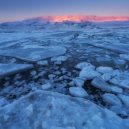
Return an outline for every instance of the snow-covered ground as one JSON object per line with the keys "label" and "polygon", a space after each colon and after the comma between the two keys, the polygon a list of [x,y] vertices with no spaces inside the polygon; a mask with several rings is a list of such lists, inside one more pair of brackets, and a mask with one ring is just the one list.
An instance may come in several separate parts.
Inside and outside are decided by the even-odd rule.
{"label": "snow-covered ground", "polygon": [[73,23],[69,22],[59,23],[39,23],[41,24],[31,22],[27,23],[23,22],[10,23],[4,24],[0,24],[0,100],[0,129],[33,129],[31,128],[38,129],[129,129],[129,24],[113,25],[97,24],[86,22],[88,23]]}

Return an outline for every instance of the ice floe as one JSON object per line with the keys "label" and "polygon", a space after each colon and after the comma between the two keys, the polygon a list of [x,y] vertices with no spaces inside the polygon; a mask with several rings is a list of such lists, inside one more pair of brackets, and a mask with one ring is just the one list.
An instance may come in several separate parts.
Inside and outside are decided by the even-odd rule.
{"label": "ice floe", "polygon": [[15,49],[3,50],[0,51],[0,55],[2,56],[6,56],[13,57],[24,60],[25,61],[33,61],[31,62],[36,61],[40,61],[38,60],[49,58],[55,56],[61,55],[65,53],[66,51],[67,50],[63,47],[55,46],[53,47],[52,45],[51,47],[35,48],[30,48],[26,49],[20,48]]}
{"label": "ice floe", "polygon": [[87,97],[88,95],[88,94],[83,88],[79,87],[71,87],[70,86],[69,91],[72,96],[79,97]]}
{"label": "ice floe", "polygon": [[120,58],[125,60],[129,61],[129,54],[120,54]]}
{"label": "ice floe", "polygon": [[74,84],[79,87],[83,87],[85,81],[82,79],[78,77],[74,79],[73,80]]}
{"label": "ice floe", "polygon": [[28,70],[33,68],[33,65],[27,64],[11,64],[13,63],[9,64],[11,63],[6,64],[0,63],[0,78],[10,75],[16,73]]}
{"label": "ice floe", "polygon": [[123,93],[123,90],[115,85],[111,85],[104,81],[102,78],[98,77],[94,79],[93,79],[91,83],[91,85],[97,88],[102,90],[103,91],[117,93]]}
{"label": "ice floe", "polygon": [[37,64],[43,66],[47,66],[48,65],[48,61],[46,60],[42,60],[44,61],[38,61]]}
{"label": "ice floe", "polygon": [[110,83],[114,84],[122,88],[124,88],[129,89],[129,74],[126,70],[125,72],[118,72],[118,74],[115,74],[117,75],[113,77],[110,81]]}
{"label": "ice floe", "polygon": [[42,84],[42,89],[45,90],[51,89],[53,87],[51,83],[47,83],[43,85]]}
{"label": "ice floe", "polygon": [[119,94],[119,98],[121,99],[125,106],[126,105],[128,108],[129,106],[129,96],[121,94]]}
{"label": "ice floe", "polygon": [[105,67],[101,66],[96,69],[96,70],[102,74],[109,73],[113,72],[113,69],[110,67]]}
{"label": "ice floe", "polygon": [[69,97],[58,93],[52,92],[38,91],[33,93],[32,93],[18,100],[13,103],[6,106],[2,108],[0,108],[0,128],[3,129],[12,129],[10,128],[17,129],[29,129],[36,128],[55,129],[106,129],[128,129],[129,127],[128,121],[123,120],[112,112],[106,109],[101,108],[91,102],[87,100],[80,99]]}
{"label": "ice floe", "polygon": [[86,67],[84,68],[83,68],[79,74],[79,77],[86,80],[90,80],[95,78],[96,77],[100,76],[100,73],[99,73],[95,70],[91,68]]}
{"label": "ice floe", "polygon": [[56,62],[61,61],[59,62],[63,62],[66,61],[68,57],[66,56],[59,56],[51,58],[51,61]]}
{"label": "ice floe", "polygon": [[111,77],[112,77],[112,73],[103,73],[105,74],[101,75],[101,78],[105,81],[110,81]]}
{"label": "ice floe", "polygon": [[95,68],[96,67],[91,64],[87,62],[82,62],[78,64],[74,67],[81,70],[84,68],[88,68],[95,69]]}
{"label": "ice floe", "polygon": [[116,95],[108,93],[107,93],[102,96],[102,97],[105,103],[113,106],[117,106],[121,107],[122,106],[122,102],[120,100]]}

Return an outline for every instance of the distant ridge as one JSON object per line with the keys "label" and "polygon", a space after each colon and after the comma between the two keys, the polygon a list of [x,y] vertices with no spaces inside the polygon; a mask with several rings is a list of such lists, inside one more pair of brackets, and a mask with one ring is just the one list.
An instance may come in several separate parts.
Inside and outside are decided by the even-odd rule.
{"label": "distant ridge", "polygon": [[65,15],[63,16],[44,16],[33,18],[28,19],[20,21],[8,22],[2,23],[1,22],[0,27],[15,26],[40,26],[52,23],[63,23],[68,25],[69,23],[69,25],[73,23],[80,23],[87,22],[88,25],[88,21],[90,23],[94,23],[94,25],[127,25],[128,27],[129,23],[129,17],[125,17],[121,16],[117,17],[106,17],[94,16],[78,15]]}
{"label": "distant ridge", "polygon": [[[67,21],[76,22],[84,22],[88,21],[93,22],[118,22],[129,21],[129,16],[103,16],[87,15],[61,15],[59,16],[46,16],[36,17],[32,18],[19,21],[10,22],[9,23],[22,22],[26,22],[30,23],[28,22],[32,23],[37,22],[37,21],[42,23],[43,22],[63,22]],[[7,22],[5,22],[7,23],[9,22]]]}
{"label": "distant ridge", "polygon": [[109,16],[111,17],[107,16],[100,16],[88,15],[90,16],[86,15],[88,16],[84,15],[64,15],[62,16],[44,16],[40,17],[41,19],[46,20],[53,22],[57,22],[70,21],[78,22],[85,21],[100,22],[104,22],[119,21],[129,21],[129,17],[121,16]]}

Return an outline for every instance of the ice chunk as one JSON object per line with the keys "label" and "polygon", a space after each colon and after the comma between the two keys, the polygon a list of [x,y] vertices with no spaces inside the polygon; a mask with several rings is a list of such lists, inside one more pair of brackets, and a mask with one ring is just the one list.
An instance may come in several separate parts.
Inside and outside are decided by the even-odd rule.
{"label": "ice chunk", "polygon": [[49,79],[53,79],[57,76],[53,74],[49,74],[48,77]]}
{"label": "ice chunk", "polygon": [[118,93],[122,94],[123,93],[123,89],[122,89],[119,87],[110,85],[111,87],[111,91],[114,93]]}
{"label": "ice chunk", "polygon": [[83,86],[85,81],[78,77],[78,78],[73,79],[74,84],[79,87],[82,87]]}
{"label": "ice chunk", "polygon": [[102,78],[98,77],[94,79],[93,79],[91,83],[92,85],[93,86],[97,88],[102,90],[103,91],[117,93],[123,93],[123,90],[120,88],[114,85],[111,85],[105,82]]}
{"label": "ice chunk", "polygon": [[103,74],[108,73],[114,72],[112,71],[114,70],[110,67],[107,67],[101,66],[96,69],[96,70],[101,73]]}
{"label": "ice chunk", "polygon": [[85,80],[90,80],[96,77],[100,76],[100,73],[99,73],[93,69],[91,68],[83,68],[79,74],[79,77]]}
{"label": "ice chunk", "polygon": [[106,102],[108,104],[113,106],[114,105],[115,106],[116,105],[120,107],[122,104],[119,98],[113,94],[107,93],[102,96],[102,97],[105,103]]}
{"label": "ice chunk", "polygon": [[123,65],[126,64],[126,61],[122,59],[114,59],[115,64],[119,65]]}
{"label": "ice chunk", "polygon": [[47,83],[43,85],[42,84],[42,89],[45,90],[51,89],[53,87],[52,84],[48,83]]}
{"label": "ice chunk", "polygon": [[110,83],[117,85],[122,88],[126,88],[129,89],[129,73],[127,72],[122,72],[120,73],[110,80]]}
{"label": "ice chunk", "polygon": [[125,60],[129,61],[129,55],[127,54],[120,54],[120,58],[121,58]]}
{"label": "ice chunk", "polygon": [[26,64],[9,64],[11,63],[6,64],[0,63],[0,78],[11,75],[12,74],[17,73],[28,70],[34,67],[32,66],[34,65]]}
{"label": "ice chunk", "polygon": [[0,107],[7,105],[9,102],[4,98],[0,98]]}
{"label": "ice chunk", "polygon": [[96,67],[91,64],[87,62],[82,62],[78,64],[74,67],[81,70],[84,68],[88,68],[95,69],[95,68]]}
{"label": "ice chunk", "polygon": [[81,98],[75,98],[57,93],[55,92],[37,91],[37,92],[32,93],[2,108],[0,108],[0,129],[30,129],[34,128],[57,129],[53,127],[55,127],[67,129],[116,129],[128,129],[129,125],[128,121],[123,120],[114,113],[106,109],[104,109],[85,99],[85,100]]}
{"label": "ice chunk", "polygon": [[51,61],[56,62],[62,62],[66,61],[68,57],[66,56],[59,56],[51,58]]}
{"label": "ice chunk", "polygon": [[115,77],[121,75],[121,71],[117,69],[112,72],[112,77]]}
{"label": "ice chunk", "polygon": [[46,60],[42,61],[38,61],[37,64],[43,66],[47,66],[48,65],[48,61]]}
{"label": "ice chunk", "polygon": [[111,91],[111,89],[107,83],[102,79],[98,77],[94,79],[93,79],[91,83],[92,85],[93,86],[100,89],[104,91]]}
{"label": "ice chunk", "polygon": [[120,94],[119,93],[119,97],[126,106],[129,107],[129,96],[124,95]]}
{"label": "ice chunk", "polygon": [[3,50],[0,51],[0,55],[2,56],[6,56],[13,57],[27,61],[33,61],[31,62],[40,61],[38,60],[49,58],[55,56],[61,55],[65,53],[66,51],[67,50],[63,47],[55,46],[50,46],[52,47],[37,48],[30,48],[26,49],[20,48],[15,49]]}
{"label": "ice chunk", "polygon": [[69,90],[70,94],[76,97],[87,97],[88,95],[88,94],[83,88],[79,87],[70,87]]}
{"label": "ice chunk", "polygon": [[127,116],[127,113],[124,107],[123,109],[123,106],[120,106],[116,105],[115,106],[111,106],[110,109],[112,111],[116,113],[116,114],[120,114],[124,116]]}
{"label": "ice chunk", "polygon": [[105,81],[109,81],[110,80],[112,76],[111,73],[106,73],[102,75],[101,78]]}

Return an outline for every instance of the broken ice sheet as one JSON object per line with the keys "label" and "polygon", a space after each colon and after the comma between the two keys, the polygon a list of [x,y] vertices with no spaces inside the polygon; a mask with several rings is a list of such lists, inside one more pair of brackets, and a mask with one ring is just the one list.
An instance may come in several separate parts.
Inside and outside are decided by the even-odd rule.
{"label": "broken ice sheet", "polygon": [[25,71],[29,69],[33,68],[33,65],[27,64],[12,64],[8,63],[10,64],[5,64],[1,63],[0,66],[0,78],[7,76],[14,73]]}
{"label": "broken ice sheet", "polygon": [[67,50],[63,47],[55,46],[50,46],[52,47],[35,48],[30,48],[26,49],[20,48],[16,49],[2,50],[0,51],[0,55],[2,56],[6,56],[13,57],[26,61],[33,61],[31,62],[35,61],[34,62],[39,60],[44,59],[55,56],[61,55],[65,53],[66,51]]}

